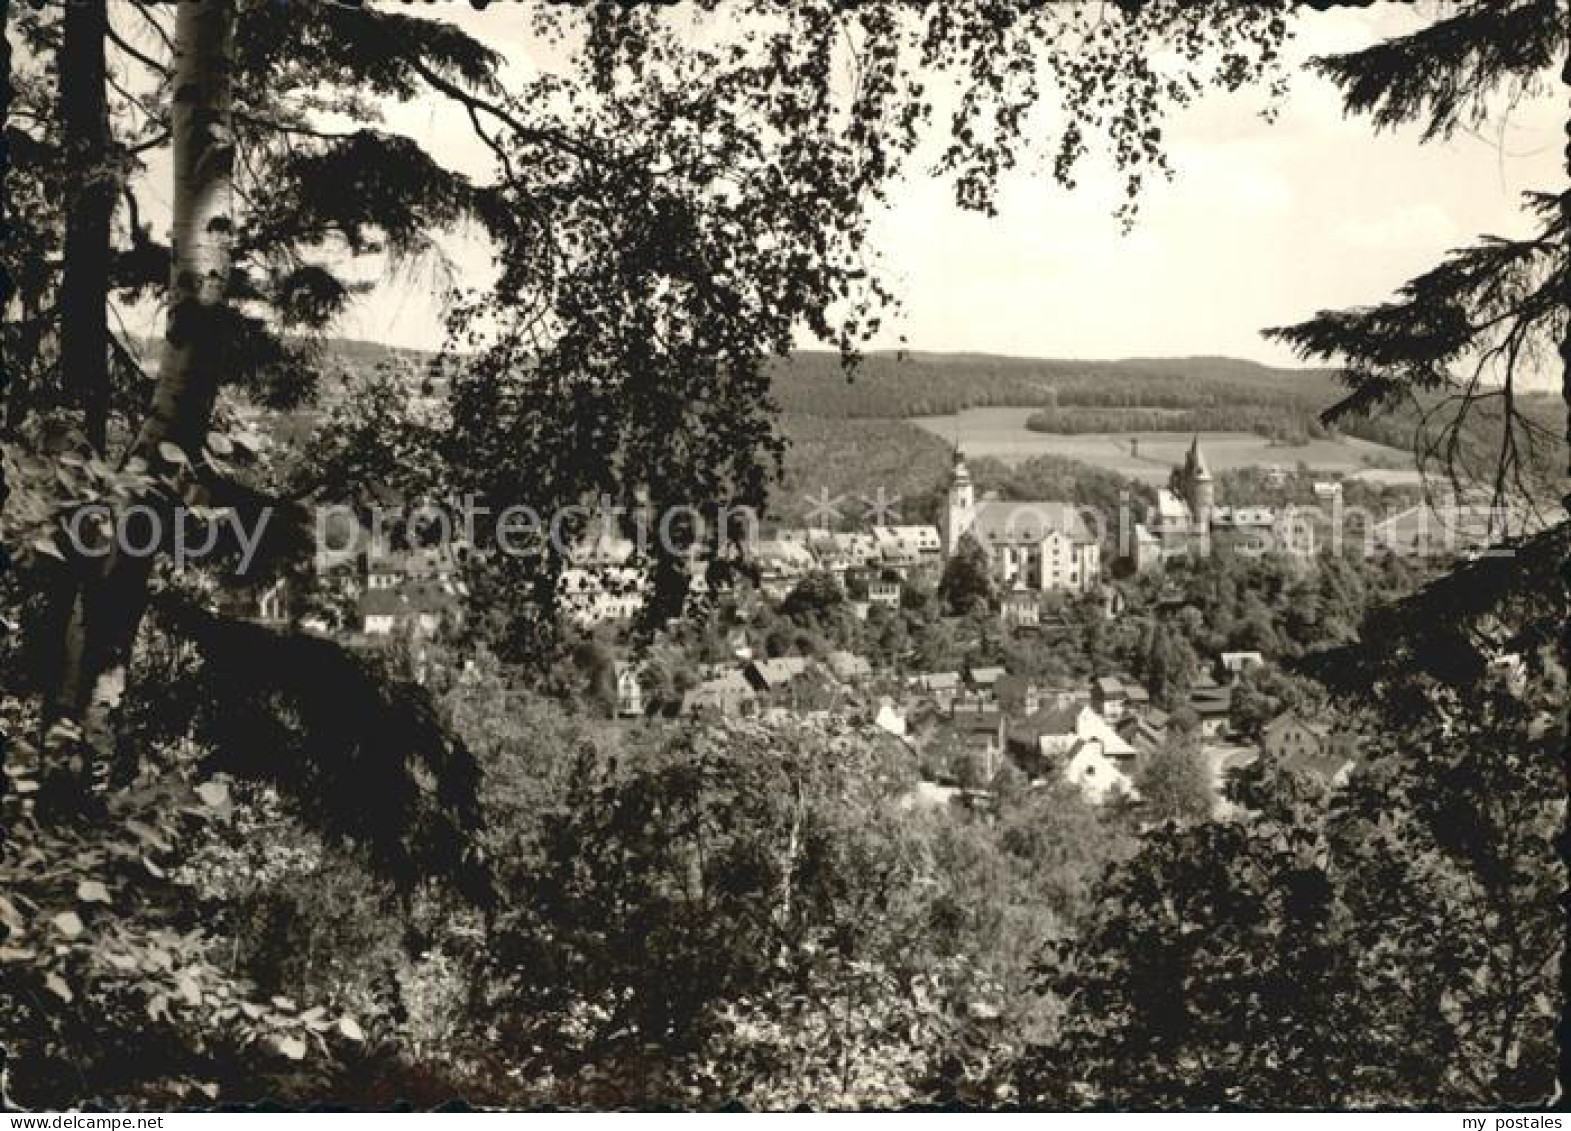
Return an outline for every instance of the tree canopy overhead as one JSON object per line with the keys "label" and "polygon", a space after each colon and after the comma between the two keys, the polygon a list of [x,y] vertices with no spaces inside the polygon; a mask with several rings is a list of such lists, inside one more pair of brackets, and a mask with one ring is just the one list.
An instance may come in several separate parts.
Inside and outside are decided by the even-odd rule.
{"label": "tree canopy overhead", "polygon": [[[1453,250],[1435,267],[1407,282],[1393,299],[1372,307],[1322,312],[1310,320],[1266,331],[1308,359],[1341,363],[1349,393],[1322,415],[1329,421],[1412,402],[1421,412],[1413,444],[1420,457],[1438,465],[1455,483],[1487,485],[1497,506],[1566,490],[1564,479],[1545,481],[1533,466],[1536,451],[1553,447],[1556,438],[1517,403],[1525,389],[1559,365],[1571,372],[1566,311],[1571,265],[1567,228],[1571,196],[1546,187],[1525,194],[1523,204],[1535,230],[1521,239],[1486,235],[1472,247]],[[1551,83],[1570,39],[1563,5],[1555,0],[1515,0],[1509,3],[1465,3],[1443,9],[1439,18],[1411,33],[1350,53],[1317,59],[1311,65],[1339,86],[1349,114],[1370,116],[1377,129],[1416,124],[1425,140],[1439,140],[1508,112],[1516,100]],[[1481,422],[1493,442],[1482,451],[1466,442],[1468,424]],[[1570,407],[1571,377],[1562,384]]]}

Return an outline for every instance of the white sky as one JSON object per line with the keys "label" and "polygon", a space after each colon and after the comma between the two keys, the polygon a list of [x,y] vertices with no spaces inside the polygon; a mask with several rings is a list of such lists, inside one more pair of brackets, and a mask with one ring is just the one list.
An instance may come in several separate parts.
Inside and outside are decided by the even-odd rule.
{"label": "white sky", "polygon": [[[1334,88],[1298,65],[1311,55],[1357,47],[1414,26],[1422,17],[1402,4],[1297,13],[1289,69],[1293,81],[1274,124],[1263,122],[1264,90],[1210,95],[1163,128],[1175,181],[1147,183],[1136,228],[1125,236],[1113,214],[1121,187],[1111,172],[1088,159],[1076,191],[1061,190],[1048,176],[1018,173],[1006,181],[997,218],[957,210],[947,184],[918,174],[892,191],[893,205],[875,219],[874,236],[886,274],[906,302],[875,347],[894,348],[903,332],[910,349],[1079,358],[1227,355],[1291,365],[1290,354],[1260,338],[1260,328],[1302,320],[1316,311],[1380,301],[1406,280],[1481,233],[1514,234],[1527,229],[1518,201],[1524,188],[1558,190],[1565,180],[1559,153],[1565,111],[1553,92],[1515,107],[1501,134],[1419,145],[1416,129],[1376,135],[1367,119],[1344,119]],[[435,280],[417,276],[384,284],[357,304],[341,326],[343,334],[433,349],[442,341]],[[421,139],[437,157],[482,177],[489,172],[488,156],[454,106],[436,98],[390,109],[386,126]],[[496,4],[481,12],[449,0],[419,14],[450,17],[509,57],[509,66],[528,73],[533,52],[522,5]],[[454,238],[446,245],[464,284],[483,284],[492,272],[490,249],[478,240]]]}

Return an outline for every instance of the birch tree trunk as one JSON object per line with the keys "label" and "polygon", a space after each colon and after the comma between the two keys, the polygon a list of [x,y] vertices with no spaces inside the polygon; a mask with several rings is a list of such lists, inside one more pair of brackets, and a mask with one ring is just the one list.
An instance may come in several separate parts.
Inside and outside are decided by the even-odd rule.
{"label": "birch tree trunk", "polygon": [[173,154],[170,304],[161,369],[150,414],[136,439],[135,450],[158,467],[158,446],[167,441],[195,451],[206,437],[223,364],[228,290],[231,266],[233,137],[231,119],[233,0],[181,0],[176,21],[172,117]]}
{"label": "birch tree trunk", "polygon": [[[176,17],[173,86],[172,260],[165,350],[151,409],[128,453],[169,474],[180,469],[161,453],[169,442],[195,454],[206,438],[224,364],[228,286],[231,266],[233,146],[230,115],[234,0],[180,0]],[[76,724],[82,755],[106,774],[116,761],[115,713],[124,692],[134,642],[147,605],[153,557],[125,555],[117,549],[86,582],[65,623],[61,672],[44,719],[48,722],[67,720]]]}

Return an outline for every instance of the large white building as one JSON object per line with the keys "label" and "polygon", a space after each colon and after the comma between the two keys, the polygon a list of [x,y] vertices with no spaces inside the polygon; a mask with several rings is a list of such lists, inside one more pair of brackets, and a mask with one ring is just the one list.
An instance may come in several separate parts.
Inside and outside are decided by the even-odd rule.
{"label": "large white building", "polygon": [[1099,542],[1072,503],[1053,501],[1009,501],[990,498],[979,500],[961,451],[956,449],[942,531],[943,551],[946,559],[955,555],[966,536],[973,538],[987,554],[993,579],[1003,591],[1088,591],[1098,584],[1101,564]]}

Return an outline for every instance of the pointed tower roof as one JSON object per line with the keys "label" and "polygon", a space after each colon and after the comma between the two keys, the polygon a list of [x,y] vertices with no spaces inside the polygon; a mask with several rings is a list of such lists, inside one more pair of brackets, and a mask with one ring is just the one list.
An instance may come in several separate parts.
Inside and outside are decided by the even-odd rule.
{"label": "pointed tower roof", "polygon": [[969,478],[969,474],[961,447],[957,442],[954,447],[952,466],[952,473],[954,478]]}
{"label": "pointed tower roof", "polygon": [[1198,441],[1198,432],[1193,437],[1191,447],[1186,460],[1188,468],[1194,477],[1198,479],[1210,479],[1211,477]]}

